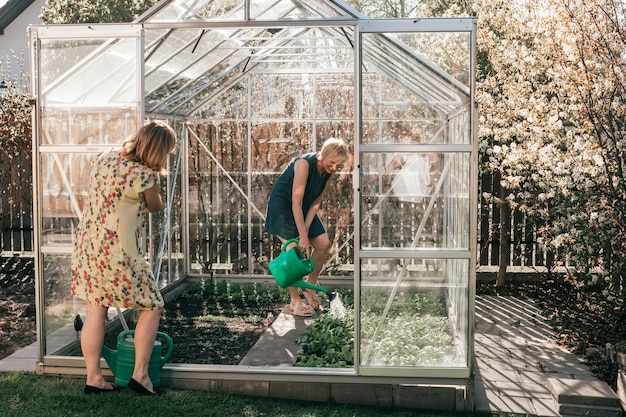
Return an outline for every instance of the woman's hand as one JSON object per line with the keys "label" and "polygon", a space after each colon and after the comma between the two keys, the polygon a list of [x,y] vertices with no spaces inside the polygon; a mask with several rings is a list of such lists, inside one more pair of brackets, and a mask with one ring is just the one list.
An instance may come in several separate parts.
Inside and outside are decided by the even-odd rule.
{"label": "woman's hand", "polygon": [[306,255],[308,259],[311,255],[311,247],[310,242],[308,238],[309,237],[305,235],[303,236],[298,236],[299,242],[298,246],[302,253],[306,254]]}
{"label": "woman's hand", "polygon": [[152,187],[144,190],[143,195],[146,202],[146,212],[154,212],[158,211],[162,208],[163,204],[159,192],[159,184],[157,184]]}

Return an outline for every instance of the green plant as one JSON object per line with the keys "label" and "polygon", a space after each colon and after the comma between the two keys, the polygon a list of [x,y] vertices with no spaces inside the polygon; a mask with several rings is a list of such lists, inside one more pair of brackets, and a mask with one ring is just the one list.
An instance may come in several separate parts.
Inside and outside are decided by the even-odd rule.
{"label": "green plant", "polygon": [[[361,342],[363,347],[362,358],[367,364],[399,366],[435,366],[454,363],[456,354],[455,345],[445,307],[445,298],[440,292],[426,292],[414,291],[398,292],[385,316],[382,316],[390,295],[387,291],[373,290],[363,292],[361,302]],[[319,367],[350,367],[354,365],[354,339],[353,314],[348,314],[345,318],[341,319],[328,315],[317,316],[302,338],[296,340],[301,347],[294,366]],[[352,311],[352,292],[346,292],[342,299],[348,307],[348,311]]]}
{"label": "green plant", "polygon": [[354,335],[353,318],[351,314],[346,315],[343,319],[327,314],[325,315],[317,316],[312,324],[308,326],[305,335],[296,341],[301,347],[294,366],[311,367],[352,367],[354,364]]}

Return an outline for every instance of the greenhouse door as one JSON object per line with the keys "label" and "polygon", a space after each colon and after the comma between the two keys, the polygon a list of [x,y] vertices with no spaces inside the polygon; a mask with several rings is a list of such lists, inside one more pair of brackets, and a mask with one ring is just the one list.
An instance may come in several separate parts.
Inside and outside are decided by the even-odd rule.
{"label": "greenhouse door", "polygon": [[360,219],[356,255],[358,284],[357,311],[357,361],[360,374],[449,378],[465,378],[469,376],[472,320],[471,306],[475,237],[476,153],[472,132],[473,108],[470,97],[473,87],[474,25],[472,21],[411,21],[369,21],[360,23],[360,135],[355,151],[358,180],[355,205],[358,209],[355,219]]}
{"label": "greenhouse door", "polygon": [[91,168],[99,154],[134,133],[143,122],[142,98],[143,90],[143,37],[141,25],[77,25],[34,27],[29,30],[33,47],[32,88],[37,100],[33,147],[34,216],[35,222],[35,254],[37,301],[38,362],[47,365],[54,360],[49,355],[80,356],[77,333],[73,324],[75,317],[85,313],[84,301],[73,298],[70,294],[72,238],[86,201]]}

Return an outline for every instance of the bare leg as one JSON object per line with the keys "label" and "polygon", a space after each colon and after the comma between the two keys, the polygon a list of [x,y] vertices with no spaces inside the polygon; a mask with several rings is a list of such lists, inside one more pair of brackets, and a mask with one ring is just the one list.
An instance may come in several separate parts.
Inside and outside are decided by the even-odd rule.
{"label": "bare leg", "polygon": [[[314,270],[309,274],[307,282],[316,285],[320,273],[324,263],[328,257],[330,246],[330,242],[327,232],[310,240],[311,244],[314,249],[312,254],[312,258],[314,265]],[[320,304],[320,300],[314,290],[304,290],[305,296],[310,306],[314,309],[318,309]]]}
{"label": "bare leg", "polygon": [[132,378],[149,390],[154,391],[153,384],[148,375],[149,363],[152,353],[162,311],[162,308],[154,310],[141,310],[134,335],[135,355],[135,364]]}
{"label": "bare leg", "polygon": [[305,315],[312,314],[313,310],[310,306],[304,304],[301,300],[298,287],[290,286],[288,289],[290,296],[290,311],[295,314],[300,315]]}
{"label": "bare leg", "polygon": [[85,363],[87,375],[87,385],[103,389],[113,389],[112,385],[104,379],[101,371],[100,362],[101,354],[104,341],[105,327],[105,323],[108,307],[101,307],[87,303],[87,315],[81,331],[81,347]]}
{"label": "bare leg", "polygon": [[[291,286],[288,289],[290,297],[290,309],[291,313],[298,315],[308,315],[313,313],[313,309],[302,302],[299,292],[299,288]],[[287,251],[294,247],[297,247],[297,243],[293,242],[286,247]],[[282,237],[280,241],[284,241]]]}

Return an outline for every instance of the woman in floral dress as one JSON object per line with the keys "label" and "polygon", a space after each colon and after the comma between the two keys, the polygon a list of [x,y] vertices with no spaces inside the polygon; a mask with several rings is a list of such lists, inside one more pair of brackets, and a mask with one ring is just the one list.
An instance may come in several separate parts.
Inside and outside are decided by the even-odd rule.
{"label": "woman in floral dress", "polygon": [[134,336],[135,350],[135,367],[128,387],[142,394],[155,395],[154,387],[148,375],[148,368],[164,302],[156,283],[150,266],[139,248],[138,240],[145,221],[145,213],[161,210],[163,204],[159,192],[159,174],[164,174],[168,156],[176,148],[176,134],[169,125],[160,121],[147,122],[135,135],[125,140],[121,147],[108,150],[99,157],[91,173],[88,199],[76,233],[72,263],[72,295],[87,301],[87,312],[81,335],[81,345],[87,372],[85,393],[101,393],[113,391],[115,387],[104,379],[100,367],[100,358],[104,340],[105,321],[109,307],[127,308],[140,310]]}

